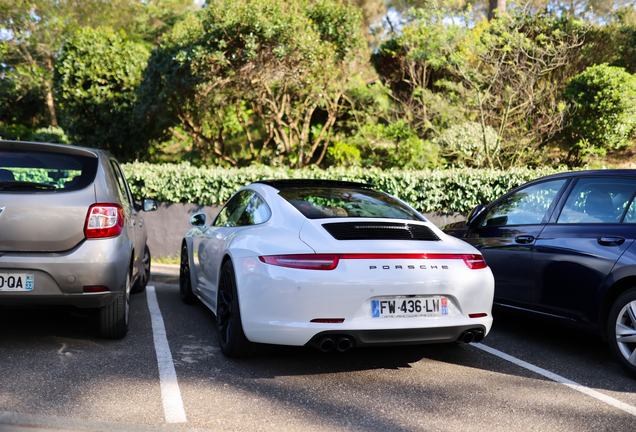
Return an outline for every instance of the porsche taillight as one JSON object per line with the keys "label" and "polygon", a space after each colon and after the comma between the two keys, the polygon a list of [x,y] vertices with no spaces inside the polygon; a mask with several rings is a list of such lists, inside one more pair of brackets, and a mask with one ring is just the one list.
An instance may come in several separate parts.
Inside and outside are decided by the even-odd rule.
{"label": "porsche taillight", "polygon": [[322,254],[282,255],[262,256],[258,257],[261,262],[278,266],[300,269],[327,270],[332,270],[336,268],[340,260],[355,259],[380,260],[394,260],[398,259],[409,260],[439,260],[462,259],[469,269],[473,270],[486,268],[487,265],[482,255],[476,254],[467,255],[451,254],[383,254],[372,253],[368,254]]}
{"label": "porsche taillight", "polygon": [[104,203],[101,203],[90,206],[86,219],[84,231],[86,238],[103,238],[114,237],[120,234],[123,230],[125,217],[123,208],[120,204]]}
{"label": "porsche taillight", "polygon": [[460,255],[468,267],[473,270],[486,268],[487,265],[482,255],[478,254],[474,254],[470,255]]}
{"label": "porsche taillight", "polygon": [[339,260],[339,256],[330,254],[303,254],[301,255],[281,255],[259,256],[259,260],[264,263],[284,267],[299,269],[324,270],[333,270],[338,266]]}

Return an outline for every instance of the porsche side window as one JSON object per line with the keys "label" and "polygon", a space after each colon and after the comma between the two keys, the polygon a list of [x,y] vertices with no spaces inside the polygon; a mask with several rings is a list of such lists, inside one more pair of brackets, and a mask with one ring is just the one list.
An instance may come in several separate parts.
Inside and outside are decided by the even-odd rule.
{"label": "porsche side window", "polygon": [[636,191],[636,180],[620,178],[585,178],[579,179],[569,195],[557,222],[561,224],[576,223],[620,223],[627,209],[624,223],[636,223],[633,204],[627,208]]}
{"label": "porsche side window", "polygon": [[482,226],[500,226],[541,224],[555,197],[567,180],[564,179],[545,182],[531,186],[515,193],[492,207],[482,223]]}
{"label": "porsche side window", "polygon": [[256,192],[245,190],[238,193],[228,201],[226,205],[221,211],[214,222],[214,226],[221,227],[230,227],[254,225],[266,222],[271,217],[271,211],[265,202]]}

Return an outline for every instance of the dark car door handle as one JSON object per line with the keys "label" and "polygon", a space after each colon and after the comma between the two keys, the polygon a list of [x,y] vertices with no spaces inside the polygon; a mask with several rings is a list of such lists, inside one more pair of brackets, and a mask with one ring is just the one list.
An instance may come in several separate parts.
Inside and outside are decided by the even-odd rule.
{"label": "dark car door handle", "polygon": [[621,237],[601,237],[597,239],[597,240],[600,245],[607,246],[617,246],[623,244],[625,241],[625,239]]}
{"label": "dark car door handle", "polygon": [[530,235],[524,235],[520,236],[517,236],[515,239],[516,242],[522,244],[526,244],[531,243],[534,241],[535,237]]}

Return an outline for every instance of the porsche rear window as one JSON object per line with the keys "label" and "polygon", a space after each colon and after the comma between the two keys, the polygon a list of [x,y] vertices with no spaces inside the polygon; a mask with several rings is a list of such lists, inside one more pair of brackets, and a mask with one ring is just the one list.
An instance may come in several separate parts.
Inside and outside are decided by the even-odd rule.
{"label": "porsche rear window", "polygon": [[54,152],[42,152],[22,150],[8,150],[2,149],[0,153],[0,192],[48,192],[69,191],[82,189],[92,183],[96,175],[99,160],[95,157]]}
{"label": "porsche rear window", "polygon": [[279,192],[280,196],[284,198],[306,217],[310,219],[359,217],[368,218],[386,218],[412,220],[423,220],[417,213],[399,201],[388,195],[378,191],[364,189],[315,187],[300,187],[296,188],[286,188]]}

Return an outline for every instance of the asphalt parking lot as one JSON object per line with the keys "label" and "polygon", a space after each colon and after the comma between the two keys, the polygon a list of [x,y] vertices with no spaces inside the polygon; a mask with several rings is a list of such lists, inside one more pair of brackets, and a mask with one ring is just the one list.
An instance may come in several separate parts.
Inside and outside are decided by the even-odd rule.
{"label": "asphalt parking lot", "polygon": [[54,430],[111,431],[209,430],[220,431],[470,431],[551,430],[574,431],[636,431],[636,381],[623,373],[599,337],[537,322],[497,314],[492,332],[480,345],[430,345],[406,347],[352,349],[345,353],[325,352],[303,348],[279,348],[267,357],[232,361],[222,356],[216,341],[214,316],[203,305],[183,305],[179,298],[176,267],[154,265],[148,292],[133,296],[130,334],[123,340],[98,339],[92,316],[60,310],[1,308],[0,319],[0,431],[50,431]]}

